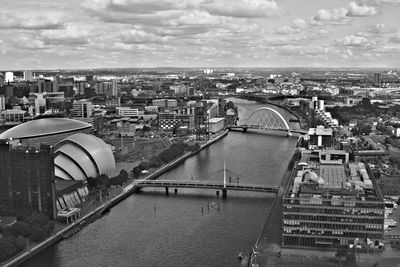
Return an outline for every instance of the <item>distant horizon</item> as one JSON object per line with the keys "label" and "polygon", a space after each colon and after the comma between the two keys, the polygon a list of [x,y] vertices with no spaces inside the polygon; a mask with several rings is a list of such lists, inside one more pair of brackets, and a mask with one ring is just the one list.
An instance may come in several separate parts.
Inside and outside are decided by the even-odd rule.
{"label": "distant horizon", "polygon": [[217,70],[270,70],[268,69],[275,70],[313,70],[369,70],[369,71],[376,70],[395,71],[400,70],[400,68],[372,67],[179,67],[170,66],[166,67],[110,67],[88,68],[65,68],[43,69],[1,69],[0,72],[22,72],[26,71],[39,72],[45,72],[68,71],[90,71],[113,70],[157,70],[168,69],[175,70],[173,69],[186,70]]}

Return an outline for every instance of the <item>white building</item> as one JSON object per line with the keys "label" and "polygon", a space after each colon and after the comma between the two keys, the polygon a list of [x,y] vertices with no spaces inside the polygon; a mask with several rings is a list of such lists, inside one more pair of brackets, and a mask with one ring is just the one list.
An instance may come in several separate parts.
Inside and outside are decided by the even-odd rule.
{"label": "white building", "polygon": [[137,108],[123,107],[116,107],[117,114],[122,117],[136,117],[136,119],[139,115],[139,110]]}
{"label": "white building", "polygon": [[8,82],[13,82],[14,80],[14,76],[13,72],[6,72],[5,75],[5,80],[6,84]]}
{"label": "white building", "polygon": [[209,121],[209,129],[210,133],[215,133],[222,130],[224,128],[225,124],[225,119],[223,118],[211,118]]}
{"label": "white building", "polygon": [[84,100],[78,100],[80,101],[75,101],[73,104],[73,116],[76,117],[84,118],[88,118],[92,116],[92,104],[90,101]]}
{"label": "white building", "polygon": [[24,80],[27,81],[33,81],[33,75],[32,71],[28,70],[26,71],[24,71]]}

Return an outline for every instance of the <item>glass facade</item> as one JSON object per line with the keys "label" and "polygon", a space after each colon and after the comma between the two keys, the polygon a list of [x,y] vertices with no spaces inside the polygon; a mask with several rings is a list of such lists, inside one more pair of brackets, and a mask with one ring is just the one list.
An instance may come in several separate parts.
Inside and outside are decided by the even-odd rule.
{"label": "glass facade", "polygon": [[39,148],[31,148],[22,146],[12,147],[6,140],[0,140],[0,214],[7,216],[26,216],[36,212],[44,213],[50,218],[54,218],[55,214],[55,193],[53,151],[52,146],[43,145]]}

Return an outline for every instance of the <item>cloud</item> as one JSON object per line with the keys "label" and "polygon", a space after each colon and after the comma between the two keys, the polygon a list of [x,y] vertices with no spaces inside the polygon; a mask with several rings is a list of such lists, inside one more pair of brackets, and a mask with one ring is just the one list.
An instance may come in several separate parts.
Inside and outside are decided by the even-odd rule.
{"label": "cloud", "polygon": [[302,31],[301,29],[292,27],[293,26],[283,26],[276,28],[274,31],[274,33],[281,35],[287,35],[295,33],[298,33]]}
{"label": "cloud", "polygon": [[56,29],[63,28],[64,26],[63,18],[57,14],[36,15],[22,14],[2,11],[0,14],[0,29],[24,29],[28,30],[43,29]]}
{"label": "cloud", "polygon": [[95,35],[95,33],[88,30],[81,26],[73,24],[68,24],[65,29],[45,30],[40,33],[39,37],[45,44],[50,45],[81,45],[89,43],[89,37]]}
{"label": "cloud", "polygon": [[378,14],[378,12],[374,6],[369,6],[365,4],[359,5],[355,2],[351,2],[348,7],[345,7],[327,10],[328,9],[322,9],[318,10],[315,16],[311,20],[311,24],[316,25],[323,25],[327,23],[336,24],[345,24],[349,22],[348,17],[356,17],[369,16],[373,16]]}
{"label": "cloud", "polygon": [[372,16],[377,15],[378,12],[377,11],[375,7],[371,6],[363,5],[359,5],[355,2],[351,2],[349,5],[348,11],[346,15],[347,16],[353,17],[362,16]]}
{"label": "cloud", "polygon": [[283,11],[274,0],[251,0],[253,1],[245,0],[238,0],[234,1],[230,0],[212,0],[210,1],[206,1],[200,5],[203,8],[209,12],[210,14],[215,15],[234,17],[252,18],[261,17],[272,17],[277,16],[283,14]]}
{"label": "cloud", "polygon": [[13,42],[16,47],[23,49],[30,49],[34,50],[43,49],[47,48],[43,41],[39,40],[36,39],[26,35],[20,35],[22,36],[18,36],[13,39]]}
{"label": "cloud", "polygon": [[219,0],[185,0],[181,1],[171,0],[96,0],[88,0],[84,2],[83,6],[93,14],[102,17],[106,17],[104,13],[123,13],[133,15],[155,15],[166,12],[173,11],[191,11],[189,10],[205,11],[212,15],[245,18],[272,17],[280,15],[284,13],[275,0]]}
{"label": "cloud", "polygon": [[307,23],[302,19],[296,19],[292,21],[293,26],[292,27],[294,28],[303,29],[307,27]]}
{"label": "cloud", "polygon": [[141,29],[133,29],[128,31],[121,34],[122,39],[124,44],[143,43],[159,43],[164,42],[169,38],[159,36],[152,33],[148,33]]}
{"label": "cloud", "polygon": [[291,34],[298,33],[302,32],[306,27],[307,29],[307,24],[304,20],[300,19],[295,19],[292,23],[292,25],[290,26],[281,26],[273,30],[273,33],[280,35],[287,35]]}
{"label": "cloud", "polygon": [[376,42],[368,39],[366,37],[353,35],[348,35],[343,38],[335,40],[337,41],[335,42],[341,46],[352,47],[372,47],[376,45]]}
{"label": "cloud", "polygon": [[395,43],[400,43],[400,33],[396,33],[396,34],[390,37],[389,40],[390,42]]}
{"label": "cloud", "polygon": [[312,22],[316,23],[321,22],[343,22],[347,20],[348,20],[347,17],[348,9],[344,8],[340,8],[336,9],[330,9],[332,10],[322,9],[318,10],[315,16],[312,18]]}
{"label": "cloud", "polygon": [[380,23],[368,27],[368,32],[375,34],[380,34],[391,33],[395,32],[395,29],[382,23]]}

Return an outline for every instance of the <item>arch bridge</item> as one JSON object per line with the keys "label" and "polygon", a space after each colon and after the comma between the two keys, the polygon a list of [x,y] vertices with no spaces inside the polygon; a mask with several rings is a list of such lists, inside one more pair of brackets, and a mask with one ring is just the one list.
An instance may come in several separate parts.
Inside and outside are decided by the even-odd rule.
{"label": "arch bridge", "polygon": [[245,133],[249,129],[260,129],[272,131],[276,131],[285,132],[289,135],[291,135],[293,131],[290,128],[288,123],[284,117],[276,110],[269,107],[262,107],[255,110],[243,124],[235,126],[228,126],[227,129],[242,129]]}

